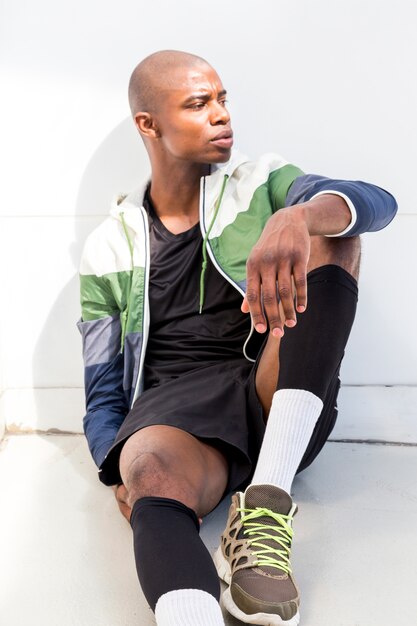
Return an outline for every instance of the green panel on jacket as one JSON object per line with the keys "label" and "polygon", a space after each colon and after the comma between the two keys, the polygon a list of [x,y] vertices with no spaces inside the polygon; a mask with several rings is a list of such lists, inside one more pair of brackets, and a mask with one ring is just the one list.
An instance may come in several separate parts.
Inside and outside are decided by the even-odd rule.
{"label": "green panel on jacket", "polygon": [[210,245],[217,260],[227,274],[236,282],[240,282],[246,279],[246,261],[253,247],[258,240],[267,221],[274,212],[284,207],[289,188],[296,178],[304,173],[298,168],[289,164],[271,173],[267,181],[255,190],[247,211],[238,213],[234,222],[225,227],[221,235],[210,240]]}
{"label": "green panel on jacket", "polygon": [[297,177],[304,175],[303,171],[294,165],[288,164],[283,167],[271,173],[268,179],[269,192],[274,212],[285,206],[287,195],[292,184]]}
{"label": "green panel on jacket", "polygon": [[135,267],[133,271],[124,271],[111,273],[98,277],[94,275],[80,275],[82,316],[83,321],[95,320],[125,311],[129,299],[129,307],[126,331],[128,333],[142,331],[144,304],[144,267]]}

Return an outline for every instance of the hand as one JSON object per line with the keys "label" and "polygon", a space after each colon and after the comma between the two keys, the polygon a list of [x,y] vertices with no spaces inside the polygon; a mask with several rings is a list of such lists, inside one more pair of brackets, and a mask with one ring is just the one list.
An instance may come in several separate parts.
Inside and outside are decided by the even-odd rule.
{"label": "hand", "polygon": [[128,493],[126,488],[123,483],[118,484],[112,487],[113,491],[114,491],[118,506],[120,511],[127,521],[130,522],[131,510],[128,501]]}
{"label": "hand", "polygon": [[310,253],[310,236],[303,210],[303,204],[280,210],[269,219],[258,241],[252,250],[247,261],[247,289],[241,308],[244,313],[250,312],[256,331],[262,333],[266,332],[268,323],[273,336],[279,337],[284,334],[284,326],[291,327],[296,326],[296,312],[301,313],[307,308],[307,265]]}

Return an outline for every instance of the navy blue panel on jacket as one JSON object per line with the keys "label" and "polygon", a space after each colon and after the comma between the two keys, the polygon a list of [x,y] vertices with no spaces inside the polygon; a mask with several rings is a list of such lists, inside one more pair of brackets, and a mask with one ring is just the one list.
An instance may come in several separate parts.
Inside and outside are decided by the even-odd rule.
{"label": "navy blue panel on jacket", "polygon": [[124,356],[120,353],[108,363],[93,365],[85,368],[85,380],[86,396],[88,400],[88,411],[83,421],[85,434],[89,443],[91,453],[96,464],[100,466],[112,444],[121,425],[129,409],[127,393],[122,386],[123,376]]}
{"label": "navy blue panel on jacket", "polygon": [[286,206],[290,206],[307,201],[320,192],[333,191],[347,196],[355,207],[357,216],[355,224],[344,236],[349,237],[383,229],[391,222],[395,215],[398,207],[395,199],[390,193],[379,187],[362,181],[352,181],[332,179],[316,175],[304,175],[295,179],[289,191],[286,201]]}

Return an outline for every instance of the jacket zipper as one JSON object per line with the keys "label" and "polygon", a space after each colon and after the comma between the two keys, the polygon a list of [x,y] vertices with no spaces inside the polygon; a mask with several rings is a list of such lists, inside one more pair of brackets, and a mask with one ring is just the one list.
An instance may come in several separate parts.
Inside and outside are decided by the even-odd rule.
{"label": "jacket zipper", "polygon": [[[211,248],[211,244],[208,238],[206,244],[209,256],[214,266],[221,275],[244,297],[245,293],[240,286],[231,279],[223,270],[218,263]],[[205,213],[205,197],[206,177],[202,177],[200,184],[200,228],[204,239],[207,233],[204,219]],[[255,362],[256,361],[247,355],[246,348],[254,331],[254,326],[251,318],[251,329],[243,347],[243,353],[246,359],[251,362]]]}
{"label": "jacket zipper", "polygon": [[133,398],[129,408],[132,407],[139,394],[142,374],[146,351],[146,347],[149,334],[149,317],[150,317],[148,296],[149,286],[150,257],[149,240],[149,227],[147,215],[145,210],[143,207],[139,207],[142,216],[145,235],[145,248],[146,252],[144,284],[143,310],[142,315],[143,322],[142,329],[142,343],[137,378]]}

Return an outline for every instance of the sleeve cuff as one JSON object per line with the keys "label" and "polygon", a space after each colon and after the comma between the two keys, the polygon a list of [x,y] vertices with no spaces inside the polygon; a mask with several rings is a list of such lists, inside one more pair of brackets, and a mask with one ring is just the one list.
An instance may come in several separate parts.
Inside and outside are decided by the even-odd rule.
{"label": "sleeve cuff", "polygon": [[321,195],[330,194],[336,195],[342,197],[345,201],[350,211],[351,215],[351,220],[347,227],[342,231],[336,234],[326,235],[328,237],[340,237],[348,234],[353,228],[357,220],[357,214],[356,209],[353,203],[349,197],[345,194],[341,192],[328,189],[330,190],[323,190],[317,193],[309,199],[311,200]]}

